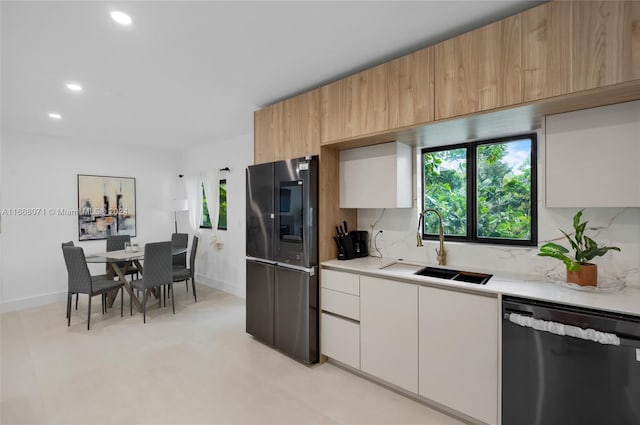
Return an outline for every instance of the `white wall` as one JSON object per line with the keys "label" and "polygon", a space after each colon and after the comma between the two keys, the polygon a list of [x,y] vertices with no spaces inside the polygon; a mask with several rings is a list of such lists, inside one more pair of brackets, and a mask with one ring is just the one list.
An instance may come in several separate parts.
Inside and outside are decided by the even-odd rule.
{"label": "white wall", "polygon": [[[1,156],[2,208],[77,208],[77,174],[111,175],[136,178],[137,237],[132,240],[142,243],[169,239],[173,229],[173,217],[166,207],[174,196],[177,165],[173,152],[111,144],[98,146],[25,135],[3,135]],[[60,247],[61,242],[72,240],[88,253],[105,250],[105,240],[78,242],[78,229],[77,216],[66,216],[46,213],[35,216],[16,216],[4,215],[2,219],[0,308],[6,311],[45,303],[64,298],[67,290],[67,275]],[[104,273],[104,265],[92,265],[92,273]]]}
{"label": "white wall", "polygon": [[[586,208],[582,218],[589,221],[586,234],[600,244],[620,247],[622,252],[610,251],[602,257],[597,257],[592,261],[598,265],[599,286],[616,285],[623,283],[633,286],[640,286],[640,208]],[[500,245],[474,244],[457,242],[446,242],[447,265],[454,267],[528,275],[556,281],[565,281],[566,269],[563,263],[555,259],[539,257],[537,247],[512,247]],[[438,265],[435,250],[439,241],[424,241],[424,247],[416,247],[416,239],[418,208],[421,200],[416,198],[420,190],[414,190],[414,207],[406,209],[359,209],[357,213],[358,228],[374,234],[382,228],[383,232],[377,239],[382,256]],[[544,131],[538,131],[538,246],[552,240],[568,247],[568,243],[558,229],[572,233],[572,218],[579,208],[544,208]],[[414,169],[415,187],[421,187],[415,171],[420,167],[417,153]],[[377,222],[373,232],[371,226]]]}
{"label": "white wall", "polygon": [[[246,276],[245,257],[246,234],[245,227],[245,168],[253,163],[253,132],[228,140],[197,147],[186,150],[183,156],[179,172],[186,175],[196,175],[203,171],[229,167],[231,171],[221,173],[219,177],[227,179],[227,212],[228,222],[226,231],[198,229],[199,241],[196,265],[196,282],[210,286],[243,297],[245,296],[245,280]],[[188,229],[188,219],[186,214],[180,214],[179,229]],[[215,236],[224,243],[220,250],[212,244],[212,236]]]}

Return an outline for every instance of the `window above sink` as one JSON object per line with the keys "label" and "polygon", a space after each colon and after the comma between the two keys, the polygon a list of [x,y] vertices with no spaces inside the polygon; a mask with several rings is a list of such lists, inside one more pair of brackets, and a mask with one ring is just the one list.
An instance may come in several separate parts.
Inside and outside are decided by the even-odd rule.
{"label": "window above sink", "polygon": [[[536,134],[522,135],[433,148],[422,149],[422,209],[433,208],[441,212],[443,219],[445,240],[484,243],[535,246],[537,242],[537,187]],[[439,226],[436,216],[425,216],[422,239],[437,239]]]}

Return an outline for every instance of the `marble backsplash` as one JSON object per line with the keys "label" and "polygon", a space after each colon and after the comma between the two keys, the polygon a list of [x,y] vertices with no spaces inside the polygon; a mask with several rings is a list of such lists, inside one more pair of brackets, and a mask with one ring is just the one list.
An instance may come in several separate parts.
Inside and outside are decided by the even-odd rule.
{"label": "marble backsplash", "polygon": [[[622,282],[629,286],[640,287],[640,208],[586,208],[582,218],[589,221],[585,234],[600,244],[619,247],[622,252],[610,251],[602,257],[596,257],[592,262],[598,265],[599,286],[603,287],[620,285]],[[563,281],[566,276],[566,269],[563,263],[555,259],[537,256],[538,249],[534,247],[524,247],[453,242],[445,242],[447,253],[447,265],[472,269],[493,270]],[[384,232],[377,236],[377,245],[383,256],[438,265],[435,250],[438,246],[438,241],[424,241],[424,247],[416,247],[417,209],[358,209],[358,229],[369,231],[373,237],[380,229]],[[574,208],[545,208],[539,204],[538,217],[538,246],[552,240],[568,247],[568,243],[559,230],[572,231],[572,217],[579,210]],[[372,237],[370,252],[375,253]]]}

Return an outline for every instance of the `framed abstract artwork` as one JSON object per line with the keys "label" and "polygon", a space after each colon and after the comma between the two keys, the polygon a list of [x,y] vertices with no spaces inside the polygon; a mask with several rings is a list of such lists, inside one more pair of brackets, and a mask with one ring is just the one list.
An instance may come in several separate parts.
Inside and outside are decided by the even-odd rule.
{"label": "framed abstract artwork", "polygon": [[105,239],[111,235],[125,235],[136,236],[136,195],[135,178],[106,176],[84,175],[77,175],[78,183],[78,220],[79,240],[92,240]]}

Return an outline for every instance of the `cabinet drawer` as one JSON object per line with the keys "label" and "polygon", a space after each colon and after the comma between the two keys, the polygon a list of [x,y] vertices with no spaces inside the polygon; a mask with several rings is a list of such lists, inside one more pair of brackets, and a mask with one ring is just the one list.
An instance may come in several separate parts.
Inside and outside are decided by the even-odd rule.
{"label": "cabinet drawer", "polygon": [[359,324],[324,313],[321,314],[321,351],[324,355],[355,368],[360,369],[360,328]]}
{"label": "cabinet drawer", "polygon": [[360,320],[360,298],[356,296],[340,292],[325,288],[322,288],[321,293],[321,300],[322,310],[326,311],[355,320]]}
{"label": "cabinet drawer", "polygon": [[321,280],[321,285],[322,287],[358,296],[360,292],[359,285],[359,275],[350,273],[340,272],[332,270],[322,269]]}

